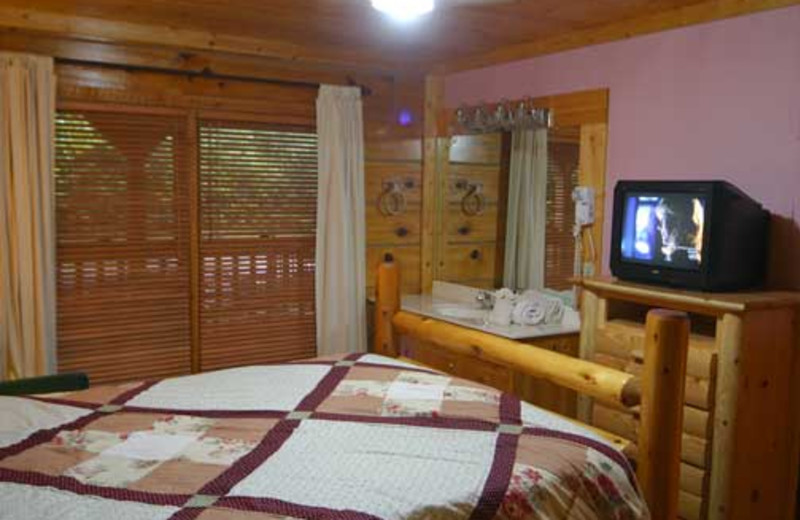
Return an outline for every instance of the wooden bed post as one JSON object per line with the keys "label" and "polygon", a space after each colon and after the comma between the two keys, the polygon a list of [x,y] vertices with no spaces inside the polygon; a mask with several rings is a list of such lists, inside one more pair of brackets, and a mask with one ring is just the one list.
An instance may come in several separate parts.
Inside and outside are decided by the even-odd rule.
{"label": "wooden bed post", "polygon": [[374,349],[377,354],[392,357],[399,357],[399,351],[395,338],[392,321],[394,316],[400,309],[400,292],[399,269],[391,254],[387,254],[378,268],[376,288],[376,300]]}
{"label": "wooden bed post", "polygon": [[646,323],[644,366],[642,378],[641,419],[638,441],[638,460],[637,473],[644,497],[651,511],[652,520],[675,520],[678,516],[679,481],[685,377],[688,351],[689,321],[686,313],[659,309],[648,312]]}

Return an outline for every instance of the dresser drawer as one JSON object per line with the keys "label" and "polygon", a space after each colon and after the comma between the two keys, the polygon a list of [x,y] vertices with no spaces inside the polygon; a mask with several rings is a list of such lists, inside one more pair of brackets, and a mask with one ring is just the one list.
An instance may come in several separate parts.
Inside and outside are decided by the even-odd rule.
{"label": "dresser drawer", "polygon": [[457,367],[458,356],[450,353],[440,348],[423,343],[419,343],[413,347],[412,355],[413,359],[421,363],[434,369],[449,373],[455,375]]}
{"label": "dresser drawer", "polygon": [[507,392],[513,391],[513,384],[512,373],[508,368],[489,362],[477,359],[464,357],[457,360],[455,375],[462,378],[477,382]]}

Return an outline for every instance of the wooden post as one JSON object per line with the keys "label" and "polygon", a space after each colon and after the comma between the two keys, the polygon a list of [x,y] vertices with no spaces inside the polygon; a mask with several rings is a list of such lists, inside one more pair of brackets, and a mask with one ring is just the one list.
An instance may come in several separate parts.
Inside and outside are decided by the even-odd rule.
{"label": "wooden post", "polygon": [[198,373],[202,371],[201,318],[202,279],[203,279],[201,259],[201,231],[200,202],[199,139],[197,110],[191,110],[187,118],[187,132],[188,142],[186,159],[188,166],[188,174],[187,178],[189,198],[190,262],[190,337],[191,373]]}
{"label": "wooden post", "polygon": [[678,515],[679,484],[684,393],[689,331],[689,319],[685,313],[658,309],[650,311],[647,315],[641,405],[641,422],[638,439],[638,476],[645,499],[651,511],[652,520],[675,520]]}
{"label": "wooden post", "polygon": [[[581,329],[579,341],[579,358],[587,360],[594,361],[595,348],[595,339],[598,322],[599,298],[595,293],[583,288],[581,295]],[[587,424],[592,424],[593,401],[590,397],[584,394],[579,394],[577,400],[577,418],[581,421]]]}
{"label": "wooden post", "polygon": [[421,271],[421,288],[423,293],[431,293],[434,279],[437,243],[439,235],[437,231],[437,222],[440,217],[437,213],[437,201],[438,191],[437,186],[439,160],[439,138],[443,133],[440,128],[440,114],[442,109],[444,96],[444,81],[441,75],[428,75],[425,82],[424,127],[422,196]]}
{"label": "wooden post", "polygon": [[400,308],[400,290],[399,269],[391,254],[387,254],[384,260],[379,266],[376,286],[375,323],[375,330],[374,347],[377,354],[393,357],[398,357],[399,353],[395,340],[392,322],[394,316]]}

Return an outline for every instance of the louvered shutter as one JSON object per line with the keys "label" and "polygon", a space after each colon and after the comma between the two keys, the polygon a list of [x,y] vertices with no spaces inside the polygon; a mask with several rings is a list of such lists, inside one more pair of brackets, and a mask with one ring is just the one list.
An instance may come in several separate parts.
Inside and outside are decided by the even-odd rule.
{"label": "louvered shutter", "polygon": [[312,356],[316,353],[314,295],[316,207],[317,193],[317,140],[314,131],[281,128],[261,123],[212,120],[200,120],[199,126],[200,203],[201,223],[201,292],[200,301],[201,365],[204,370],[240,365],[275,362]]}
{"label": "louvered shutter", "polygon": [[574,217],[575,213],[572,198],[572,191],[578,185],[579,163],[579,143],[551,140],[548,145],[547,219],[546,228],[545,287],[561,290],[570,289],[572,286],[569,280],[573,277],[575,246],[573,234]]}
{"label": "louvered shutter", "polygon": [[83,109],[59,111],[56,121],[56,169],[58,326],[57,330],[59,369],[63,371],[80,370],[88,372],[93,383],[160,377],[187,373],[190,369],[190,325],[187,215],[188,210],[185,118],[176,116],[114,112]]}

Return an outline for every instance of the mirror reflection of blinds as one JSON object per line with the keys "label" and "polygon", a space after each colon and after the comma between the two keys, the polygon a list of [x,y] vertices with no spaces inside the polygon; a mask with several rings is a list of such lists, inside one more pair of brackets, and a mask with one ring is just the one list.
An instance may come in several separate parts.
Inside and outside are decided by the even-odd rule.
{"label": "mirror reflection of blinds", "polygon": [[245,364],[276,362],[313,356],[316,350],[315,335],[314,280],[317,181],[317,134],[308,131],[279,129],[261,123],[201,120],[199,124],[201,231],[201,286],[200,291],[201,367],[206,370]]}
{"label": "mirror reflection of blinds", "polygon": [[59,370],[64,371],[82,370],[89,374],[93,383],[168,376],[186,373],[190,367],[190,319],[189,306],[187,165],[181,155],[186,145],[185,118],[82,110],[58,112],[56,121],[57,289],[58,293],[57,324]]}
{"label": "mirror reflection of blinds", "polygon": [[573,277],[575,246],[573,234],[573,226],[575,213],[572,198],[572,191],[578,184],[580,143],[563,140],[551,140],[548,144],[547,220],[546,228],[545,279],[545,287],[558,290],[567,290],[573,288],[569,280]]}

